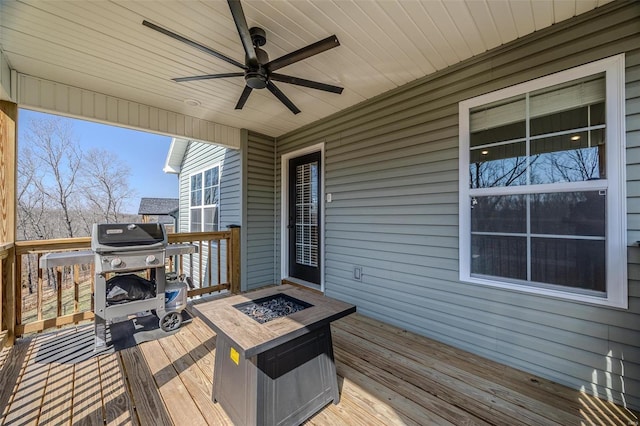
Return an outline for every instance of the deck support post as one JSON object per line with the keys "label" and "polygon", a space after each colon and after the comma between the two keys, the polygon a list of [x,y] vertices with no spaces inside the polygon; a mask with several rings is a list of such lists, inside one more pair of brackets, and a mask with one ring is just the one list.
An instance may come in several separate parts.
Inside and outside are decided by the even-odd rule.
{"label": "deck support post", "polygon": [[7,330],[6,339],[7,344],[13,344],[15,338],[16,312],[16,289],[20,289],[17,278],[15,263],[15,250],[13,246],[15,242],[16,226],[17,139],[17,125],[18,107],[16,103],[5,101],[0,101],[0,243],[7,245],[9,252],[8,256],[3,260],[2,277],[0,277],[1,289],[0,332]]}

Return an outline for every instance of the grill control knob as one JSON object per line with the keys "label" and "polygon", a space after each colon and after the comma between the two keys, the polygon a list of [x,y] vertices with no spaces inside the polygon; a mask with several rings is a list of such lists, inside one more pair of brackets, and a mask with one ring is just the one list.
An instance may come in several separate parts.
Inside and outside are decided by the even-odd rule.
{"label": "grill control knob", "polygon": [[122,264],[122,260],[119,258],[115,258],[111,260],[111,267],[115,268],[120,266]]}
{"label": "grill control knob", "polygon": [[147,264],[152,264],[156,262],[156,257],[153,255],[148,255],[145,260]]}

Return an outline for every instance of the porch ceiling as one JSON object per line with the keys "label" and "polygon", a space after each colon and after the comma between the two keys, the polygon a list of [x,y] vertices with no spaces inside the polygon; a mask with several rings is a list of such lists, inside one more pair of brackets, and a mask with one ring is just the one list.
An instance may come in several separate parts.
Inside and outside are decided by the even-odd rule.
{"label": "porch ceiling", "polygon": [[[278,136],[416,79],[533,32],[598,7],[610,0],[466,0],[348,1],[344,0],[242,1],[249,26],[258,26],[266,29],[268,41],[264,48],[273,59],[336,33],[341,46],[282,69],[282,73],[345,87],[341,96],[278,82],[279,88],[303,111],[295,116],[266,90],[254,90],[242,111],[235,111],[234,107],[244,87],[243,78],[234,78],[177,83],[170,78],[205,74],[237,72],[238,68],[143,26],[141,22],[146,19],[243,62],[242,46],[226,2],[201,0],[148,2],[135,0],[95,1],[0,1],[0,46],[11,68],[18,72],[226,125]],[[199,106],[186,105],[186,99],[198,100]]]}

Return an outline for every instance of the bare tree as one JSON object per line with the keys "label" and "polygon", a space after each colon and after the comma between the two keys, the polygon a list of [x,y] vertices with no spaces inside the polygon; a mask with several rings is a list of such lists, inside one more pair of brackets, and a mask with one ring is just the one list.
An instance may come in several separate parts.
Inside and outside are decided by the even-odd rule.
{"label": "bare tree", "polygon": [[526,156],[515,156],[511,158],[503,158],[487,161],[480,161],[471,163],[470,170],[470,188],[483,188],[509,186],[526,184],[526,177],[527,167],[531,168],[539,159],[541,155],[534,155],[527,158]]}
{"label": "bare tree", "polygon": [[18,236],[26,240],[50,238],[49,231],[46,225],[47,197],[40,191],[36,188],[36,182],[40,180],[38,162],[34,159],[31,151],[25,150],[21,150],[19,157],[19,165],[17,171],[17,177],[18,181],[17,206],[18,211],[17,220]]}
{"label": "bare tree", "polygon": [[541,170],[546,176],[546,181],[555,182],[563,181],[568,182],[586,181],[601,178],[601,158],[604,145],[597,146],[599,147],[583,148],[556,152],[547,155],[547,161],[542,165]]}
{"label": "bare tree", "polygon": [[72,122],[56,117],[32,120],[26,127],[24,138],[20,140],[20,150],[18,158],[18,231],[23,239],[45,239],[89,235],[93,222],[114,222],[131,219],[130,215],[125,215],[122,211],[126,203],[134,194],[129,185],[131,170],[115,153],[95,148],[83,153],[79,142],[74,136]]}
{"label": "bare tree", "polygon": [[124,215],[123,209],[126,203],[134,194],[128,183],[131,173],[130,167],[119,159],[117,155],[106,150],[94,148],[85,154],[85,166],[81,174],[81,191],[84,207],[82,211],[85,218],[91,218],[85,223],[100,222],[114,223],[123,219]]}
{"label": "bare tree", "polygon": [[25,136],[25,142],[20,154],[30,159],[30,164],[20,166],[35,167],[37,171],[33,173],[33,177],[30,181],[39,193],[44,195],[47,200],[51,202],[52,206],[60,210],[63,228],[67,237],[74,237],[74,230],[72,216],[77,189],[77,177],[82,164],[82,154],[74,137],[71,124],[57,117],[30,121]]}

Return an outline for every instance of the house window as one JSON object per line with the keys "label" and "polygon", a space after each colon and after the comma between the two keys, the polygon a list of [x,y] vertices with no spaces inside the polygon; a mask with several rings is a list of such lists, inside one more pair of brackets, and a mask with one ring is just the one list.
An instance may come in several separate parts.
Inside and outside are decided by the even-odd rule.
{"label": "house window", "polygon": [[217,231],[219,228],[219,201],[220,187],[219,165],[190,176],[190,232],[200,232]]}
{"label": "house window", "polygon": [[463,281],[612,306],[627,308],[626,249],[626,217],[624,159],[624,55],[613,57],[468,100],[460,104],[460,277]]}

